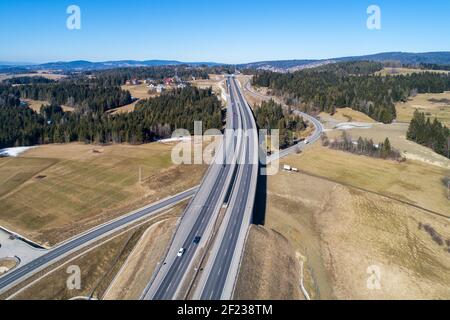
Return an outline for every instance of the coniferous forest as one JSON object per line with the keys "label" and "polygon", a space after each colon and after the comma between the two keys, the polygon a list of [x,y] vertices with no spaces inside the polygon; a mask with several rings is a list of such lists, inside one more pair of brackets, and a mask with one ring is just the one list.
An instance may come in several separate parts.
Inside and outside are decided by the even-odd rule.
{"label": "coniferous forest", "polygon": [[180,66],[176,68],[168,66],[169,67],[149,67],[127,68],[120,68],[109,70],[103,70],[83,73],[86,75],[91,76],[90,82],[94,82],[106,86],[119,86],[125,84],[126,80],[139,79],[150,79],[161,80],[165,78],[177,76],[183,80],[189,80],[193,77],[200,79],[209,79],[208,72],[211,71],[207,68],[193,68],[185,66]]}
{"label": "coniferous forest", "polygon": [[[124,143],[141,144],[170,136],[175,129],[181,128],[193,131],[194,121],[203,121],[205,129],[215,128],[222,129],[222,104],[213,93],[211,89],[202,90],[191,87],[169,91],[158,97],[141,101],[137,104],[136,111],[125,114],[112,115],[106,111],[128,104],[132,102],[130,93],[117,86],[112,86],[93,81],[74,79],[48,83],[39,80],[38,83],[21,79],[26,85],[12,85],[5,83],[0,85],[0,148],[52,143],[64,143],[76,141],[87,143]],[[23,103],[20,99],[28,99],[49,101],[50,105],[44,105],[38,114]],[[74,112],[63,112],[62,105],[74,107]]]}
{"label": "coniferous forest", "polygon": [[431,149],[440,154],[450,158],[450,129],[445,126],[440,122],[436,119],[432,120],[426,118],[425,114],[420,112],[416,109],[408,131],[407,136],[408,139]]}
{"label": "coniferous forest", "polygon": [[306,129],[307,125],[304,121],[302,117],[294,114],[290,111],[284,111],[281,105],[272,100],[265,102],[264,100],[261,105],[255,108],[255,118],[260,129],[266,129],[270,134],[270,130],[275,129],[279,129],[280,139],[280,148],[285,148],[293,145],[296,133]]}
{"label": "coniferous forest", "polygon": [[348,107],[366,114],[375,120],[385,123],[391,123],[396,117],[395,102],[405,101],[412,95],[419,93],[441,93],[450,89],[450,75],[431,73],[415,73],[410,75],[382,76],[370,74],[380,69],[380,64],[365,62],[350,62],[346,63],[333,64],[314,69],[285,74],[266,71],[258,71],[253,80],[254,85],[268,87],[277,95],[284,96],[289,104],[300,106],[307,112],[323,112],[334,113],[337,108]]}

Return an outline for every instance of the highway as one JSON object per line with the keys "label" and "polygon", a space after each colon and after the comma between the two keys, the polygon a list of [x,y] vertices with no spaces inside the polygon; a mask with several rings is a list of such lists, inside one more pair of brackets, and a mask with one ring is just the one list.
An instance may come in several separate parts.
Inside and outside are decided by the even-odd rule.
{"label": "highway", "polygon": [[[243,135],[235,130],[240,128],[242,121],[235,99],[230,96],[227,117],[227,128],[222,145],[199,190],[184,214],[168,252],[164,260],[160,265],[154,277],[150,282],[142,295],[141,300],[165,300],[183,298],[181,290],[188,274],[192,271],[200,250],[206,248],[219,213],[225,202],[225,197],[231,189],[237,160],[236,156],[241,148]],[[179,258],[178,253],[181,248],[185,249],[183,255]],[[231,80],[227,80],[228,86]]]}
{"label": "highway", "polygon": [[59,245],[33,261],[14,270],[0,277],[0,293],[4,292],[49,266],[69,255],[82,249],[106,237],[111,235],[120,230],[137,222],[148,218],[170,208],[179,203],[193,196],[196,192],[198,188],[193,188],[177,195],[166,199],[129,214],[95,228],[69,240]]}
{"label": "highway", "polygon": [[[239,175],[235,182],[236,191],[233,195],[225,218],[211,251],[211,255],[198,282],[193,299],[208,300],[227,300],[232,299],[245,244],[246,238],[251,222],[256,186],[256,177],[258,173],[258,161],[257,157],[258,149],[257,127],[251,110],[244,98],[237,81],[233,78],[231,94],[237,101],[243,119],[243,128],[247,132],[245,150],[242,156],[245,158],[239,168]],[[297,151],[298,149],[303,150],[306,146],[319,140],[323,132],[323,125],[316,118],[296,110],[294,112],[310,121],[316,128],[308,140],[274,154],[267,158],[267,164]],[[248,84],[244,87],[252,93],[249,89]]]}
{"label": "highway", "polygon": [[[195,270],[200,267],[199,262],[201,255],[208,249],[208,258],[196,284],[193,298],[205,300],[231,299],[236,281],[248,231],[252,217],[258,174],[258,136],[257,127],[251,110],[244,98],[235,78],[231,77],[227,80],[229,92],[229,103],[227,117],[227,130],[238,131],[230,135],[226,131],[222,147],[216,158],[216,162],[211,165],[198,191],[185,212],[165,257],[140,298],[144,300],[157,300],[184,299],[189,282],[188,275],[192,277]],[[308,139],[308,143],[313,143],[319,139],[323,131],[321,123],[313,117],[298,111],[293,111],[309,120],[315,127],[315,131]],[[303,142],[269,157],[268,162],[278,159],[307,146],[307,142]],[[213,231],[221,208],[226,208],[225,216],[216,235]],[[180,248],[184,250],[182,256],[178,256]],[[217,160],[226,158],[226,162],[217,162]],[[214,240],[210,247],[210,239]]]}
{"label": "highway", "polygon": [[239,164],[239,173],[234,185],[235,191],[229,205],[226,215],[211,252],[211,257],[208,262],[201,277],[193,299],[210,300],[231,299],[238,273],[241,258],[244,250],[246,237],[251,223],[256,192],[256,188],[259,164],[258,155],[258,133],[256,124],[251,110],[244,98],[236,82],[235,78],[232,78],[231,95],[235,97],[243,120],[243,129],[245,133],[244,147]]}

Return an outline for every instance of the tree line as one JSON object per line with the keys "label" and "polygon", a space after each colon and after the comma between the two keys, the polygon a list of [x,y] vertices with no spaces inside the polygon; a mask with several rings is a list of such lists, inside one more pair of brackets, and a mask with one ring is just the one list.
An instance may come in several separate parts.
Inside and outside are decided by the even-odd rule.
{"label": "tree line", "polygon": [[[276,94],[284,96],[289,104],[300,106],[304,111],[315,113],[323,111],[333,114],[337,108],[348,107],[366,114],[375,120],[385,123],[391,123],[396,117],[395,102],[405,101],[412,95],[418,93],[441,93],[450,89],[450,75],[427,73],[393,76],[381,76],[365,74],[379,68],[379,64],[364,64],[358,63],[344,63],[326,66],[318,69],[304,70],[294,73],[284,74],[265,71],[257,72],[252,82],[258,86],[268,87]],[[356,74],[359,69],[362,74]]]}
{"label": "tree line", "polygon": [[407,133],[407,138],[410,140],[427,147],[444,156],[450,158],[450,129],[445,126],[439,121],[435,118],[432,122],[431,119],[426,117],[425,114],[420,112],[417,109],[415,112]]}
{"label": "tree line", "polygon": [[7,85],[4,85],[0,84],[0,107],[9,107],[20,106],[21,103],[20,98],[20,93],[11,86]]}
{"label": "tree line", "polygon": [[91,76],[91,80],[103,86],[117,86],[124,85],[128,80],[139,79],[148,79],[161,80],[165,78],[172,78],[176,76],[185,81],[190,80],[194,77],[200,79],[209,79],[208,68],[194,68],[186,66],[180,66],[176,67],[172,66],[167,66],[165,67],[148,67],[126,68],[122,68],[90,72],[86,72],[83,76],[87,75]]}
{"label": "tree line", "polygon": [[322,145],[333,149],[376,158],[387,159],[399,161],[403,161],[404,160],[399,151],[392,148],[390,141],[387,137],[385,141],[378,144],[375,144],[373,140],[360,137],[357,141],[354,141],[350,135],[345,131],[343,131],[342,136],[339,138],[330,141],[326,135],[322,136]]}
{"label": "tree line", "polygon": [[14,87],[11,89],[23,99],[39,100],[44,101],[48,101],[52,104],[65,105],[77,109],[81,112],[102,112],[129,104],[133,102],[130,93],[118,87],[110,86],[105,86],[89,83],[78,83],[74,81],[60,81],[56,83],[24,85]]}
{"label": "tree line", "polygon": [[101,111],[71,112],[64,112],[60,105],[54,103],[41,108],[41,112],[37,113],[25,106],[20,105],[0,105],[0,148],[52,143],[66,143],[75,141],[102,144],[127,142],[133,144],[140,144],[154,141],[156,139],[169,137],[175,129],[181,128],[193,131],[194,121],[203,121],[205,129],[213,128],[222,129],[222,104],[213,93],[211,89],[204,90],[188,87],[164,94],[162,96],[142,101],[137,106],[137,111],[125,114],[112,115]]}
{"label": "tree line", "polygon": [[267,101],[263,101],[261,105],[255,107],[255,116],[259,129],[266,129],[270,133],[272,129],[278,129],[280,136],[280,148],[285,148],[293,145],[296,139],[296,134],[302,130],[306,129],[307,125],[301,116],[296,115],[291,111],[284,111],[281,105],[272,100]]}
{"label": "tree line", "polygon": [[316,71],[321,72],[332,72],[338,75],[344,76],[345,75],[371,75],[377,72],[382,70],[384,68],[384,64],[380,62],[360,61],[353,61],[349,62],[334,63],[328,64],[316,68]]}
{"label": "tree line", "polygon": [[19,77],[15,77],[3,80],[2,83],[6,85],[19,85],[38,84],[44,84],[55,83],[56,81],[51,79],[40,76],[23,76]]}

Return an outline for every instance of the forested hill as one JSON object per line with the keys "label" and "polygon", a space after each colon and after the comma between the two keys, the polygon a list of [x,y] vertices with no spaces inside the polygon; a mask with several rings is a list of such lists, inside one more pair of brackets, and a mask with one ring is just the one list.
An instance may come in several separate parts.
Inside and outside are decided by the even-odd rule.
{"label": "forested hill", "polygon": [[126,143],[139,144],[154,141],[155,139],[169,137],[176,128],[184,128],[192,131],[194,121],[203,121],[206,129],[213,128],[222,129],[222,104],[213,94],[211,90],[202,90],[190,87],[173,91],[156,98],[142,101],[138,106],[138,110],[127,114],[113,115],[97,110],[66,112],[58,105],[43,106],[39,114],[27,107],[20,104],[19,91],[11,91],[11,88],[0,87],[0,148],[52,143],[66,143],[76,141],[87,143]]}
{"label": "forested hill", "polygon": [[315,71],[322,72],[332,72],[338,75],[343,76],[355,75],[359,76],[364,75],[370,75],[382,70],[384,66],[383,63],[372,62],[368,61],[357,61],[355,62],[346,62],[330,64],[323,65],[316,68]]}
{"label": "forested hill", "polygon": [[366,114],[378,121],[385,123],[391,123],[396,117],[395,103],[399,101],[406,101],[411,94],[420,93],[441,93],[450,89],[450,75],[430,73],[425,73],[387,77],[372,75],[371,72],[381,67],[378,63],[362,62],[347,62],[338,64],[325,66],[319,69],[305,70],[289,74],[283,74],[264,71],[257,72],[252,83],[257,86],[269,87],[275,94],[284,96],[289,104],[298,105],[309,112],[318,112],[322,111],[334,113],[337,108],[348,107]]}
{"label": "forested hill", "polygon": [[126,80],[139,79],[148,79],[161,80],[165,78],[173,77],[177,76],[183,80],[187,81],[194,77],[200,79],[209,79],[208,73],[214,68],[192,68],[185,66],[180,66],[176,68],[172,67],[150,67],[128,68],[123,68],[99,71],[84,73],[93,77],[93,81],[105,86],[117,86],[125,84]]}
{"label": "forested hill", "polygon": [[443,65],[450,64],[450,52],[432,52],[420,53],[398,52],[386,52],[370,55],[359,56],[336,58],[338,59],[332,59],[339,62],[346,61],[369,61],[378,62],[395,61],[402,64],[418,65],[421,64],[438,64]]}
{"label": "forested hill", "polygon": [[106,86],[95,84],[86,83],[86,84],[67,81],[59,81],[61,82],[46,84],[35,84],[12,87],[13,91],[17,91],[22,99],[27,99],[52,102],[52,104],[65,105],[78,109],[83,112],[91,111],[96,112],[102,112],[132,103],[132,99],[130,93],[114,86]]}

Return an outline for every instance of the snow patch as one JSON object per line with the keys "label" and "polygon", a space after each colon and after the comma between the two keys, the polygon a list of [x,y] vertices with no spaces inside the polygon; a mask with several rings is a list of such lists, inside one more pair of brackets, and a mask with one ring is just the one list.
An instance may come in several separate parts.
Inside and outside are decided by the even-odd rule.
{"label": "snow patch", "polygon": [[176,142],[191,141],[192,139],[192,137],[188,136],[190,137],[179,137],[166,139],[160,140],[157,142],[164,143],[171,143]]}
{"label": "snow patch", "polygon": [[372,125],[371,124],[363,123],[342,123],[335,126],[337,127],[334,128],[341,130],[362,129],[371,129],[372,127]]}
{"label": "snow patch", "polygon": [[5,273],[9,271],[9,268],[5,267],[0,267],[0,274],[1,274]]}
{"label": "snow patch", "polygon": [[17,157],[21,154],[35,147],[15,147],[13,148],[9,148],[1,149],[0,152],[0,156],[9,157]]}

